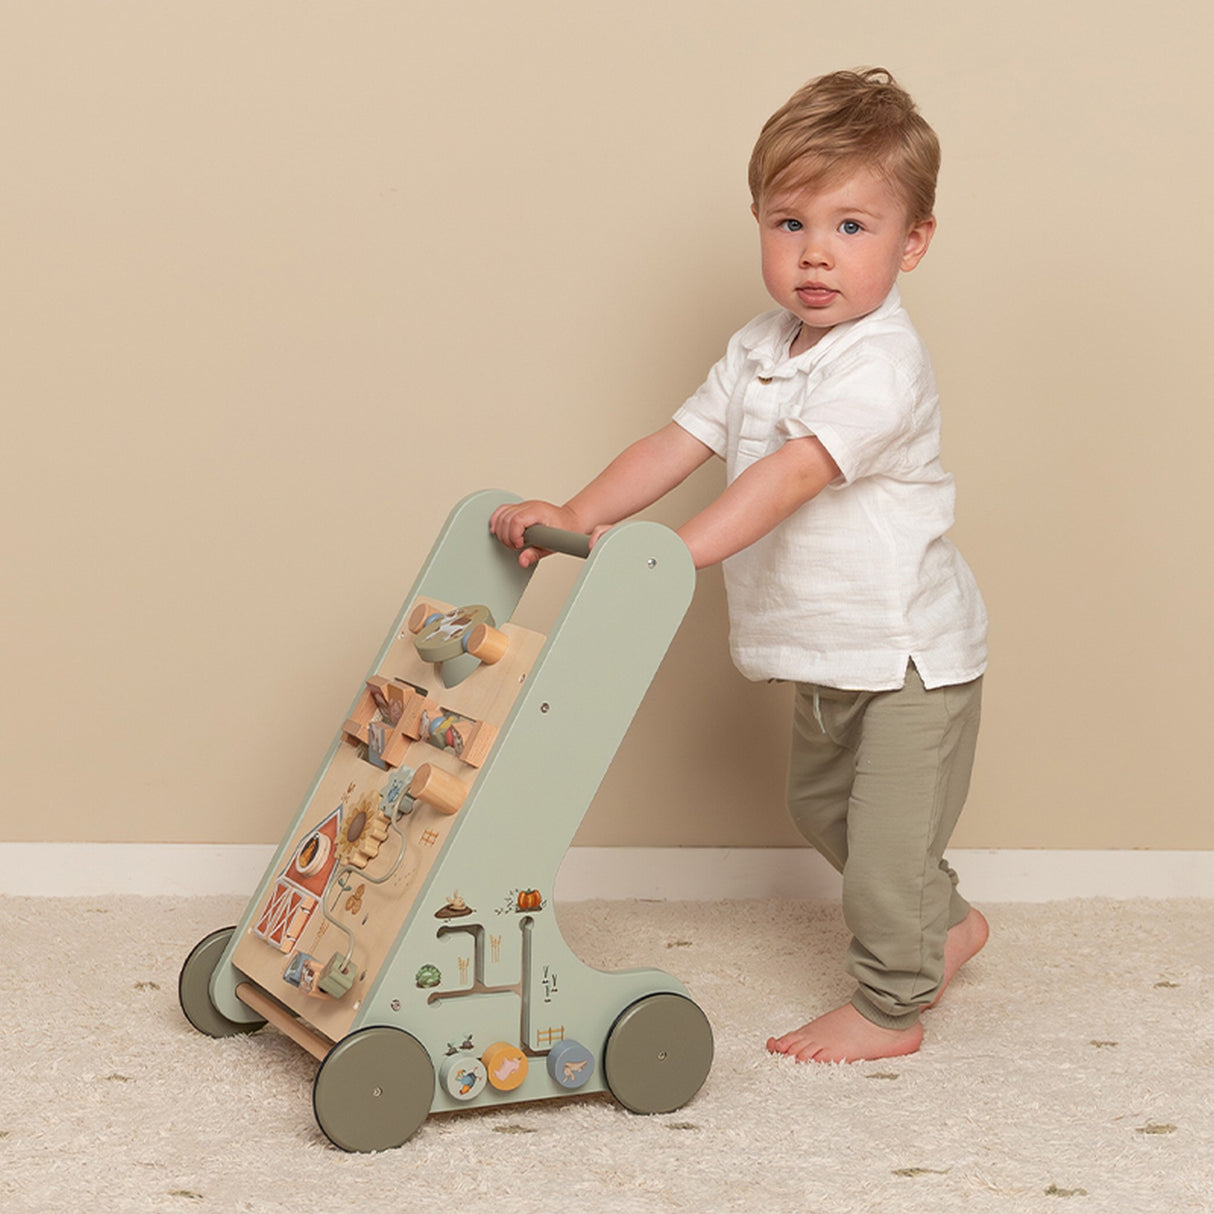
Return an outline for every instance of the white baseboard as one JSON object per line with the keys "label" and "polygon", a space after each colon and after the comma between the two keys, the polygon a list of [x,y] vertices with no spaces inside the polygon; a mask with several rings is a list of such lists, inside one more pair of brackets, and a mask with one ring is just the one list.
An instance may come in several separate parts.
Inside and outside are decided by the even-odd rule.
{"label": "white baseboard", "polygon": [[[554,892],[557,901],[600,899],[709,900],[763,898],[836,898],[839,893],[839,877],[815,852],[804,848],[742,849],[720,848],[574,848],[569,851],[559,871]],[[0,843],[0,896],[76,896],[116,894],[196,896],[251,894],[275,851],[267,845],[29,843]],[[1038,902],[1081,897],[1214,898],[1214,851],[958,849],[948,855],[961,876],[966,897],[975,902]]]}

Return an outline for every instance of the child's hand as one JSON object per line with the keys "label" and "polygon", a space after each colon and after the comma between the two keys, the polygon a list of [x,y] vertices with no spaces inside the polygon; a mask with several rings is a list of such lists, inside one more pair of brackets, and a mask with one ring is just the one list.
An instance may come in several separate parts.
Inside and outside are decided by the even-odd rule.
{"label": "child's hand", "polygon": [[519,564],[526,569],[551,553],[546,550],[524,546],[523,535],[527,527],[537,523],[569,531],[582,531],[582,526],[576,515],[566,507],[562,507],[540,500],[531,500],[500,506],[492,515],[490,521],[490,531],[501,543],[510,548],[520,550]]}
{"label": "child's hand", "polygon": [[589,538],[590,549],[593,550],[594,546],[603,534],[612,529],[613,524],[600,524],[591,531]]}

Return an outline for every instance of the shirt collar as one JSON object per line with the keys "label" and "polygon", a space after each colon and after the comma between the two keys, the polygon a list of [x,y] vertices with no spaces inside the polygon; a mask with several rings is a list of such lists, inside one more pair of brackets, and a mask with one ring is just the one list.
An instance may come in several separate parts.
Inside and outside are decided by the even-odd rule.
{"label": "shirt collar", "polygon": [[875,310],[853,320],[837,324],[810,349],[792,358],[788,356],[789,347],[800,325],[800,319],[786,309],[771,315],[771,322],[743,342],[744,350],[759,364],[761,373],[766,376],[777,377],[789,376],[813,366],[823,355],[836,346],[859,326],[890,316],[901,308],[899,287],[895,284],[883,301]]}

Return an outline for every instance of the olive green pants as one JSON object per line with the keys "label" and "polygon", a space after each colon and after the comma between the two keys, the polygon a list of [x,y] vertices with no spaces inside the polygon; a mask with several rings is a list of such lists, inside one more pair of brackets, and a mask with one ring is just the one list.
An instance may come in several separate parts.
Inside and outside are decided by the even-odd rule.
{"label": "olive green pants", "polygon": [[957,876],[943,856],[967,795],[978,732],[982,681],[927,690],[912,663],[902,688],[893,692],[846,691],[807,684],[797,684],[788,792],[791,815],[799,830],[843,876],[843,915],[853,936],[846,967],[859,985],[851,1003],[873,1023],[892,1028],[910,1027],[939,991],[944,971],[944,947],[948,929],[965,918],[970,908],[957,891]]}

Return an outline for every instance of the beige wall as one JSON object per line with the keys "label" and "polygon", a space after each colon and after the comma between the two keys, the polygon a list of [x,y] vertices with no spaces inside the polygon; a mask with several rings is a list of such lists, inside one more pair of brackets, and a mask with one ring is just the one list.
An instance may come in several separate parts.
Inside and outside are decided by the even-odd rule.
{"label": "beige wall", "polygon": [[[745,158],[762,119],[807,77],[835,67],[883,63],[914,92],[945,144],[937,242],[904,293],[933,351],[946,399],[946,459],[960,484],[958,539],[981,578],[994,620],[985,730],[971,803],[955,841],[967,847],[1214,848],[1210,785],[1201,768],[1210,746],[1211,449],[1210,6],[1167,0],[1148,7],[1097,0],[816,4],[798,0],[458,4],[47,0],[6,7],[0,30],[0,260],[3,554],[0,563],[0,839],[272,841],[293,810],[450,505],[476,487],[565,496],[628,439],[658,425],[698,382],[731,331],[764,306],[744,185]],[[745,684],[727,664],[720,576],[711,571],[579,836],[583,844],[783,845],[796,841],[779,800],[788,708],[782,690]],[[675,523],[716,491],[719,472],[703,472],[655,514]]]}

